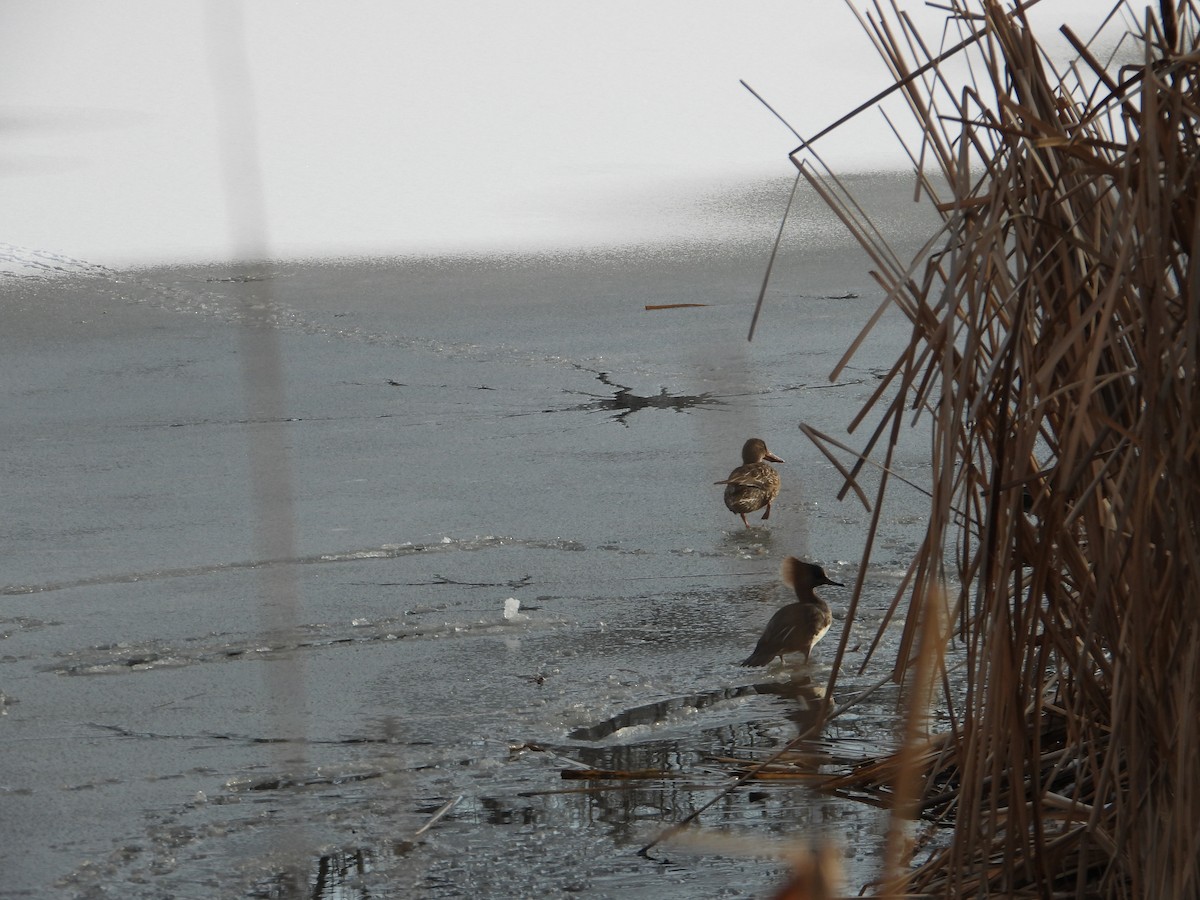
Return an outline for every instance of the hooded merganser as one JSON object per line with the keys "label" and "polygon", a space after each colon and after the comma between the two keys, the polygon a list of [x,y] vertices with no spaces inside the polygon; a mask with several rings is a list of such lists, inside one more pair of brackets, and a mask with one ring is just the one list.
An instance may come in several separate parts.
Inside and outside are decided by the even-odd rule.
{"label": "hooded merganser", "polygon": [[741,665],[746,666],[759,666],[768,664],[777,655],[782,662],[784,653],[804,652],[806,664],[813,647],[827,632],[832,622],[832,616],[828,604],[812,592],[814,588],[821,585],[845,586],[828,578],[821,567],[790,556],[783,561],[781,572],[784,582],[795,590],[798,602],[783,606],[771,617],[754,651]]}
{"label": "hooded merganser", "polygon": [[727,479],[714,484],[725,484],[724,502],[729,510],[740,516],[745,526],[750,527],[746,514],[766,507],[761,520],[768,520],[771,510],[771,504],[778,494],[780,487],[780,477],[777,471],[763,460],[781,463],[785,461],[770,452],[762,439],[753,438],[746,441],[742,449],[743,464],[731,472]]}

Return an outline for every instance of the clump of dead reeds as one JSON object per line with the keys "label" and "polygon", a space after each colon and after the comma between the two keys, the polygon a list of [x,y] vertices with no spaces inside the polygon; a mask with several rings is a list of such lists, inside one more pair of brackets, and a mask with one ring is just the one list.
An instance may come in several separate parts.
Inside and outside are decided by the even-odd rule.
{"label": "clump of dead reeds", "polygon": [[[884,471],[872,506],[876,517],[890,497],[887,471],[899,431],[915,409],[932,416],[932,494],[926,538],[905,582],[908,610],[896,678],[912,680],[916,661],[945,638],[926,624],[949,621],[965,655],[965,693],[958,694],[942,676],[952,727],[934,741],[859,770],[856,781],[890,791],[908,778],[917,782],[908,809],[952,826],[951,838],[917,864],[902,858],[887,889],[929,894],[1149,897],[1200,897],[1200,296],[1200,14],[1191,0],[1146,10],[1121,2],[1113,14],[1128,25],[1129,64],[1110,67],[1064,26],[1078,57],[1064,72],[1055,71],[1020,9],[964,0],[952,9],[973,66],[964,82],[953,82],[906,18],[879,5],[863,20],[921,127],[921,144],[911,149],[921,193],[940,210],[945,225],[914,262],[899,260],[807,145],[792,154],[802,174],[842,217],[874,262],[873,276],[912,324],[912,341],[850,428],[876,421],[854,465],[841,462],[849,490],[868,459]],[[839,456],[828,437],[808,430],[832,460]]]}

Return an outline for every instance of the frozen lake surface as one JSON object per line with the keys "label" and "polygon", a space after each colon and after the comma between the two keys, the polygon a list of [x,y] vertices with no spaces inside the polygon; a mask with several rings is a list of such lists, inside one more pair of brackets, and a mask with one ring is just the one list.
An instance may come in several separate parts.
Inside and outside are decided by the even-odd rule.
{"label": "frozen lake surface", "polygon": [[[845,429],[909,336],[890,313],[835,384],[827,375],[882,299],[863,260],[829,218],[812,209],[778,261],[756,341],[744,339],[773,234],[761,239],[559,256],[304,261],[115,272],[63,262],[55,274],[27,267],[0,286],[4,570],[0,587],[0,897],[307,897],[742,896],[767,894],[787,870],[777,856],[799,841],[834,837],[845,845],[847,876],[854,888],[873,876],[887,817],[877,810],[791,783],[747,785],[705,812],[696,829],[642,857],[636,850],[719,792],[729,779],[728,757],[758,758],[795,736],[846,627],[854,631],[837,691],[845,696],[881,677],[883,662],[857,673],[868,644],[924,531],[922,495],[885,515],[856,623],[844,620],[851,588],[823,588],[836,622],[807,669],[740,669],[772,611],[789,598],[777,569],[789,553],[821,563],[834,580],[854,584],[868,516],[853,498],[838,502],[838,474],[797,429],[802,421],[857,445]],[[741,442],[757,434],[782,458],[783,489],[768,526],[744,529],[713,486],[738,464]],[[291,497],[272,520],[288,554],[273,556],[259,523],[250,456],[265,446],[279,449],[269,463]],[[827,727],[826,741],[882,746],[893,727],[888,694]],[[244,382],[263,346],[277,349],[284,377],[280,415],[255,415]],[[602,783],[563,780],[564,768],[662,769],[664,778]],[[919,431],[905,437],[897,468],[910,480],[927,480],[928,442]],[[883,194],[890,233],[920,240],[903,207]],[[268,336],[245,325],[247,304],[268,310]]]}

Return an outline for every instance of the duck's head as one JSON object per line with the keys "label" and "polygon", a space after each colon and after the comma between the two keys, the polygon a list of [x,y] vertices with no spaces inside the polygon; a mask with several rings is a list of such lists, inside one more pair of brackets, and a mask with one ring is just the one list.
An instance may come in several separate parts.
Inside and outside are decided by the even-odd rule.
{"label": "duck's head", "polygon": [[795,557],[789,556],[784,561],[781,568],[781,575],[784,582],[795,590],[798,596],[822,585],[845,586],[842,584],[829,579],[821,566],[802,561]]}
{"label": "duck's head", "polygon": [[742,450],[743,464],[751,464],[766,460],[783,464],[784,460],[769,451],[765,442],[759,438],[751,438],[744,443]]}

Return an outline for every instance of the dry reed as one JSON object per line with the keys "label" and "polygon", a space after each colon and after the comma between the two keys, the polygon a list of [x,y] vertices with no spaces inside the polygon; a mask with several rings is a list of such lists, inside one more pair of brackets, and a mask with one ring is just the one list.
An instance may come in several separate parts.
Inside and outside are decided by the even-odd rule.
{"label": "dry reed", "polygon": [[1131,64],[1110,68],[1073,31],[1061,29],[1079,55],[1059,73],[1035,38],[1023,9],[963,0],[952,5],[971,73],[957,84],[901,12],[877,4],[863,21],[922,130],[919,146],[910,148],[920,193],[942,214],[943,227],[913,262],[901,261],[808,144],[791,156],[804,178],[842,218],[870,257],[887,301],[911,321],[913,339],[850,428],[877,421],[852,465],[837,460],[838,443],[806,429],[865,501],[857,476],[868,462],[883,471],[873,514],[890,498],[889,463],[900,430],[915,410],[932,418],[930,515],[927,535],[892,609],[909,603],[895,678],[913,684],[919,666],[942,663],[924,622],[950,621],[966,658],[961,695],[944,672],[935,676],[950,714],[950,731],[859,768],[842,786],[877,789],[910,811],[952,826],[950,836],[916,864],[907,852],[884,890],[932,895],[1200,897],[1200,372],[1200,14],[1191,0],[1143,11],[1121,2],[1112,12],[1127,23]]}

